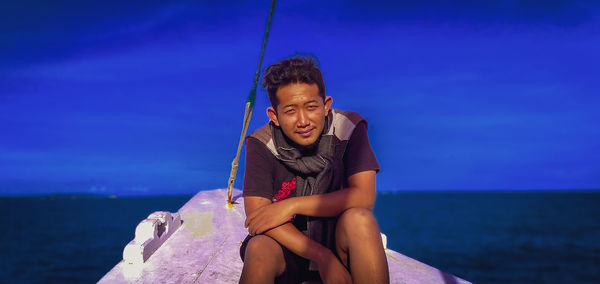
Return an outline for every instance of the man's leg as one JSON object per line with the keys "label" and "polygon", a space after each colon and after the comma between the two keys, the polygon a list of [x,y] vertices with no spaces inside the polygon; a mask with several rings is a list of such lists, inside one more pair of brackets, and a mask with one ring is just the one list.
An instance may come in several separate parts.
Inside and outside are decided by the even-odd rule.
{"label": "man's leg", "polygon": [[259,235],[250,239],[245,250],[244,263],[240,283],[273,283],[275,278],[283,273],[285,270],[286,265],[282,249],[279,243],[265,235]]}
{"label": "man's leg", "polygon": [[351,208],[342,213],[339,218],[336,228],[336,250],[342,261],[350,270],[352,279],[354,283],[389,283],[389,274],[387,261],[380,234],[379,228],[376,220],[373,214],[369,210],[362,208]]}

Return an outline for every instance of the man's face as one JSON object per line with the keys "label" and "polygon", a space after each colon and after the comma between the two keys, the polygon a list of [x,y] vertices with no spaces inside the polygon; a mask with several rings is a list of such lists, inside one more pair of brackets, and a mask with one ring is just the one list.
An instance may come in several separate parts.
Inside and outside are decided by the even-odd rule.
{"label": "man's face", "polygon": [[270,106],[266,112],[275,125],[280,127],[285,135],[294,142],[302,146],[309,146],[315,143],[320,136],[325,125],[325,118],[328,114],[331,106],[332,101],[331,97],[326,97],[324,101],[319,94],[319,90],[317,84],[293,83],[278,88],[276,93],[279,103],[276,111]]}

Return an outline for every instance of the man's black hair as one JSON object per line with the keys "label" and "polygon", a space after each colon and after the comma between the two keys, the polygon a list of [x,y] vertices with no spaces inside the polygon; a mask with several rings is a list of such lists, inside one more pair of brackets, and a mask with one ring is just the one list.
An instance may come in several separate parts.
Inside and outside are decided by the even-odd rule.
{"label": "man's black hair", "polygon": [[294,57],[283,59],[265,68],[263,73],[262,84],[262,88],[267,90],[267,93],[272,106],[276,110],[278,103],[276,93],[279,88],[292,83],[297,83],[316,84],[319,90],[319,94],[324,101],[325,97],[325,86],[321,72],[318,67],[318,62],[313,56],[295,56]]}

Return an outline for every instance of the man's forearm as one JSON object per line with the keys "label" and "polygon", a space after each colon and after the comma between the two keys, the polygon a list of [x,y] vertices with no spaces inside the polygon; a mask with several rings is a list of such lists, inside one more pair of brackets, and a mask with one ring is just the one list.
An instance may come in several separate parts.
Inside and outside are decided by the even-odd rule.
{"label": "man's forearm", "polygon": [[330,257],[335,257],[330,250],[319,243],[310,239],[301,232],[291,223],[287,223],[265,232],[265,234],[271,237],[294,253],[300,256],[316,262],[318,264],[327,261]]}
{"label": "man's forearm", "polygon": [[372,211],[375,199],[375,192],[369,192],[365,189],[353,187],[348,188],[325,194],[307,196],[295,197],[283,200],[290,203],[290,207],[293,214],[299,214],[309,216],[317,216],[324,217],[337,216],[347,209],[357,207],[366,208]]}
{"label": "man's forearm", "polygon": [[290,210],[290,215],[298,214],[310,216],[316,216],[325,217],[336,216],[340,214],[344,211],[350,208],[365,208],[372,210],[374,206],[376,193],[376,172],[372,170],[355,173],[348,177],[348,183],[349,187],[340,190],[325,194],[297,197],[291,198],[289,200],[282,200],[289,202]]}

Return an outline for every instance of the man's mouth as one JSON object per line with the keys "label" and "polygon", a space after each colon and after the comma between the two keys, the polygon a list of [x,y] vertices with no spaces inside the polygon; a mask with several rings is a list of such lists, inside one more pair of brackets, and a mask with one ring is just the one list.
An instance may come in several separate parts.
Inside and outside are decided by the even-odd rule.
{"label": "man's mouth", "polygon": [[304,138],[309,138],[313,132],[314,130],[314,128],[312,128],[312,129],[304,131],[297,131],[295,132]]}

